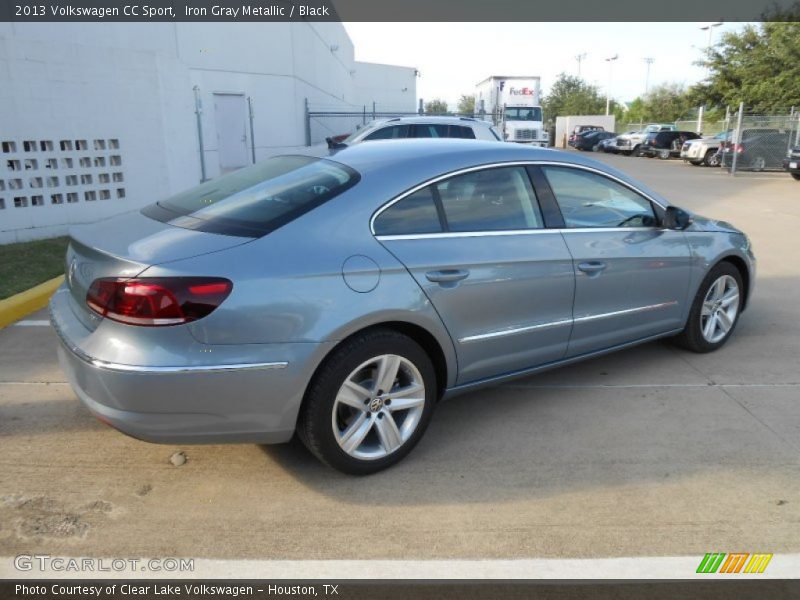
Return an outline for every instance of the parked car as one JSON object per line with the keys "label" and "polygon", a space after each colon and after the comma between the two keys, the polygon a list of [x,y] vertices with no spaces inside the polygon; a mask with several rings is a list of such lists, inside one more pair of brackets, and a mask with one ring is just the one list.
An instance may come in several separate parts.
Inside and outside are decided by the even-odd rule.
{"label": "parked car", "polygon": [[719,155],[718,152],[721,145],[730,140],[732,130],[728,130],[720,133],[712,137],[703,137],[700,139],[686,141],[683,146],[680,153],[680,157],[691,164],[696,166],[703,165],[711,167],[716,167],[720,165]]}
{"label": "parked car", "polygon": [[786,171],[790,173],[795,180],[800,180],[800,145],[791,148],[787,154],[787,156],[783,161],[783,166]]}
{"label": "parked car", "polygon": [[600,143],[605,140],[615,138],[616,134],[612,132],[602,131],[593,131],[577,137],[575,144],[575,148],[579,150],[594,151],[598,151]]}
{"label": "parked car", "polygon": [[738,155],[737,159],[737,167],[745,170],[760,171],[767,169],[776,170],[781,169],[789,146],[789,136],[788,132],[773,128],[750,128],[742,130],[741,139],[737,144],[734,139],[721,147],[721,157],[722,165],[726,167],[732,167],[734,153]]}
{"label": "parked car", "polygon": [[663,131],[650,133],[642,144],[641,149],[641,155],[652,158],[657,157],[661,159],[668,159],[672,157],[678,157],[685,142],[689,140],[699,139],[701,137],[697,133],[684,131]]}
{"label": "parked car", "polygon": [[674,131],[678,128],[673,124],[660,124],[654,123],[648,125],[640,131],[624,134],[617,137],[617,152],[629,155],[640,156],[640,151],[645,140],[650,133],[664,131]]}
{"label": "parked car", "polygon": [[689,214],[617,170],[577,154],[510,144],[459,140],[410,140],[354,145],[329,158],[279,155],[135,211],[72,229],[66,257],[67,279],[50,300],[51,320],[60,340],[59,359],[78,398],[101,421],[141,440],[168,443],[286,443],[296,432],[314,455],[346,473],[367,474],[387,467],[404,457],[420,439],[439,399],[670,335],[696,353],[717,350],[729,339],[752,292],[755,262],[747,236],[730,224]]}
{"label": "parked car", "polygon": [[577,125],[573,130],[569,137],[568,141],[568,145],[574,147],[578,136],[591,132],[598,131],[604,131],[604,127],[600,126],[592,125]]}
{"label": "parked car", "polygon": [[432,117],[399,117],[371,122],[366,126],[343,139],[339,136],[326,139],[329,148],[337,150],[362,142],[380,140],[414,138],[449,138],[472,139],[491,141],[502,141],[502,137],[497,129],[489,122],[467,117]]}

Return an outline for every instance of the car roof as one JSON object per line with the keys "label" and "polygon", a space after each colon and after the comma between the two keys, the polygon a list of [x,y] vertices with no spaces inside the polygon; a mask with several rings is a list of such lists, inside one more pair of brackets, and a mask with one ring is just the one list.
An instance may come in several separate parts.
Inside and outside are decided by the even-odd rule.
{"label": "car roof", "polygon": [[418,124],[422,123],[445,124],[457,124],[464,125],[477,124],[489,127],[494,124],[489,121],[485,121],[470,117],[446,116],[406,116],[404,117],[396,117],[373,121],[367,127],[373,127],[393,123],[401,123]]}
{"label": "car roof", "polygon": [[381,140],[350,146],[333,154],[329,159],[347,165],[360,173],[364,183],[378,180],[380,189],[410,187],[421,182],[455,171],[476,166],[498,163],[524,161],[556,162],[584,166],[610,174],[634,186],[663,203],[668,204],[660,195],[622,172],[606,164],[576,153],[512,143],[446,138],[427,138],[423,139]]}

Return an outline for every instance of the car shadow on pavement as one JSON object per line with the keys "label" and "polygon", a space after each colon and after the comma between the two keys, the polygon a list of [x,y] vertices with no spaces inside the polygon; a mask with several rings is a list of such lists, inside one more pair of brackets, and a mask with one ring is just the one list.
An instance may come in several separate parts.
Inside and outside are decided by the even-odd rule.
{"label": "car shadow on pavement", "polygon": [[[781,415],[760,416],[759,400],[745,409],[748,399],[717,384],[728,381],[746,391],[751,382],[759,385],[760,360],[754,359],[768,341],[763,335],[765,308],[748,310],[739,330],[726,347],[708,356],[685,352],[667,341],[655,342],[441,402],[424,437],[409,456],[387,471],[363,478],[342,475],[316,461],[297,438],[287,445],[262,447],[266,455],[308,488],[346,503],[390,506],[495,502],[567,493],[592,487],[637,485],[680,480],[700,474],[724,474],[754,469],[766,476],[794,465],[797,455],[789,436],[771,428],[769,421]],[[764,348],[763,361],[772,358]],[[774,376],[762,382],[769,386]]]}

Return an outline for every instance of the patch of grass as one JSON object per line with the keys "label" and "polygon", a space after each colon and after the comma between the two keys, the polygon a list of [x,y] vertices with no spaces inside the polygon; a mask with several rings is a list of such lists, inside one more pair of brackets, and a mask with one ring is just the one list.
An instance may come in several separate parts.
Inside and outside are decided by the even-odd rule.
{"label": "patch of grass", "polygon": [[64,273],[64,263],[69,237],[59,237],[50,239],[4,245],[0,245],[0,300],[35,286]]}

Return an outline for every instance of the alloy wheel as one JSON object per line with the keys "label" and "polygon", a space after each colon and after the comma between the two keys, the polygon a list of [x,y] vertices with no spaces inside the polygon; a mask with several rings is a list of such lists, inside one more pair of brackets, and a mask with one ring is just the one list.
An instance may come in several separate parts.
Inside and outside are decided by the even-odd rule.
{"label": "alloy wheel", "polygon": [[704,300],[700,315],[700,328],[704,339],[709,343],[716,344],[725,338],[735,323],[739,308],[739,299],[740,293],[737,281],[731,275],[722,275],[709,288]]}
{"label": "alloy wheel", "polygon": [[751,164],[751,169],[755,171],[763,171],[766,166],[766,162],[765,158],[761,156],[756,156],[753,160]]}
{"label": "alloy wheel", "polygon": [[334,436],[340,448],[351,457],[363,460],[374,460],[382,458],[398,450],[411,438],[420,422],[425,406],[426,392],[423,378],[418,368],[406,358],[392,354],[385,354],[367,360],[350,373],[338,391],[334,402],[332,414],[332,425]]}

